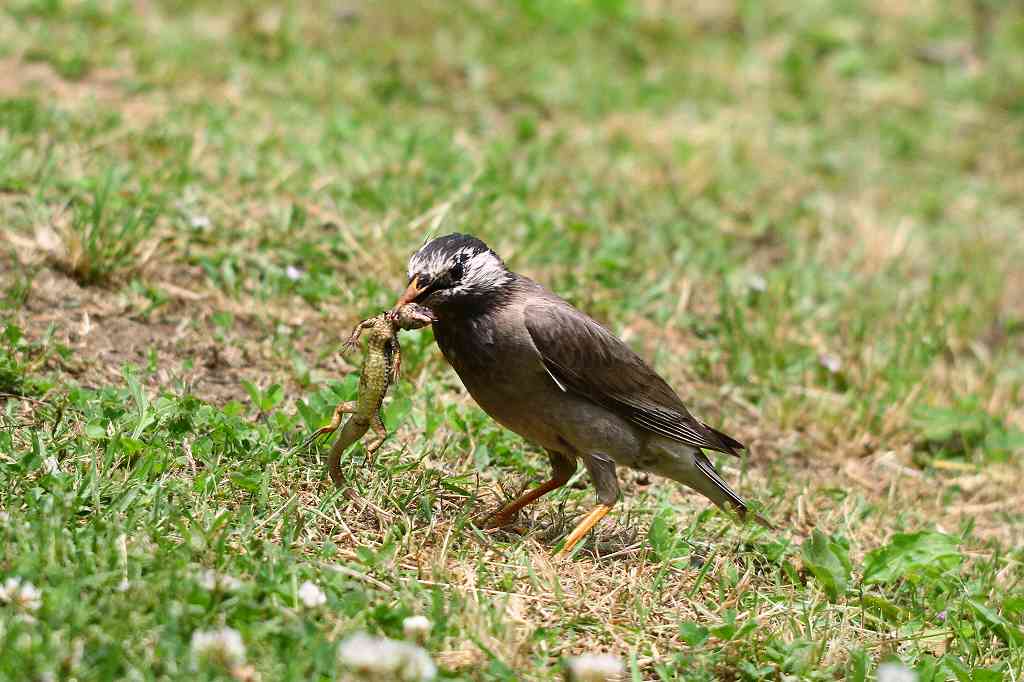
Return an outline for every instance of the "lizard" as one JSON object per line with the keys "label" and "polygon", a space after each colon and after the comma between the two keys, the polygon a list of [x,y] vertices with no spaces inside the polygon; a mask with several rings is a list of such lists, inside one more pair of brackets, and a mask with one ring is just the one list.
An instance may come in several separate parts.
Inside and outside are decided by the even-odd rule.
{"label": "lizard", "polygon": [[372,428],[375,436],[365,445],[367,456],[371,459],[388,435],[380,415],[383,400],[392,382],[398,378],[401,358],[397,332],[402,329],[418,329],[432,323],[436,318],[428,308],[412,303],[394,311],[385,312],[360,322],[345,343],[347,350],[355,349],[363,332],[369,330],[356,401],[341,402],[336,408],[329,424],[316,430],[302,445],[307,446],[321,436],[331,434],[339,428],[344,414],[350,414],[331,450],[328,463],[328,472],[333,482],[340,488],[344,483],[340,465],[341,457],[350,446],[360,439]]}

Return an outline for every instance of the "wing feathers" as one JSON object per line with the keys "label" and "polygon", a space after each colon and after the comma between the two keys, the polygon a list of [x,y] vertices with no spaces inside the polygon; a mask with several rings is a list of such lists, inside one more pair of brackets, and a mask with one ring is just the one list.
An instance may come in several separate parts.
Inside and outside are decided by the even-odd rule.
{"label": "wing feathers", "polygon": [[745,516],[747,512],[747,506],[744,500],[734,491],[730,487],[721,477],[707,458],[702,452],[694,455],[694,462],[696,466],[716,487],[730,502],[741,516]]}
{"label": "wing feathers", "polygon": [[562,392],[568,392],[568,390],[562,383],[559,379],[545,364],[545,369],[550,377],[556,384]]}
{"label": "wing feathers", "polygon": [[685,444],[738,456],[737,450],[744,447],[741,443],[693,418],[670,386],[624,343],[599,324],[560,299],[527,306],[524,310],[525,323],[545,369],[561,390],[577,393],[611,410],[644,429]]}

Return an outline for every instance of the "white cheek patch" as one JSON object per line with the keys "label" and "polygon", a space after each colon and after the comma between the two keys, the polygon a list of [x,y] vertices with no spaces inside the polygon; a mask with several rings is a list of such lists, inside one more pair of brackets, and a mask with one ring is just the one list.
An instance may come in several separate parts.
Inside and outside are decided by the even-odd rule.
{"label": "white cheek patch", "polygon": [[436,251],[425,258],[420,250],[410,258],[408,270],[408,276],[410,279],[417,274],[425,274],[433,278],[440,274],[447,269],[448,261],[440,251]]}
{"label": "white cheek patch", "polygon": [[475,253],[465,264],[465,270],[462,280],[464,288],[487,289],[495,287],[503,283],[507,277],[507,272],[498,258],[492,253],[488,251]]}
{"label": "white cheek patch", "polygon": [[417,274],[423,274],[432,279],[448,272],[454,264],[462,262],[462,275],[458,284],[445,292],[437,292],[442,295],[449,294],[460,294],[470,291],[485,291],[499,286],[507,280],[508,274],[501,261],[494,253],[487,250],[482,251],[472,247],[464,247],[456,251],[445,253],[439,250],[425,255],[422,249],[410,258],[408,273],[410,279]]}

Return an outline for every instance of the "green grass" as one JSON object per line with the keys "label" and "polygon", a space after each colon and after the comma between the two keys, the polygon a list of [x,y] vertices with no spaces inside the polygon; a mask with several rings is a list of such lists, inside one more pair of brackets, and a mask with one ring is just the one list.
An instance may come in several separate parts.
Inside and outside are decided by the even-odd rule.
{"label": "green grass", "polygon": [[[1024,15],[1014,3],[708,3],[610,2],[244,3],[13,0],[0,9],[0,226],[0,582],[17,576],[41,590],[40,607],[0,604],[0,679],[338,679],[337,643],[359,629],[400,638],[403,617],[422,613],[434,623],[425,645],[448,680],[559,679],[563,657],[601,649],[622,657],[633,679],[870,679],[881,662],[899,660],[927,680],[1022,680],[1024,666],[1024,501],[1015,485],[1024,471],[1024,151]],[[594,500],[589,487],[560,490],[536,505],[523,536],[479,532],[472,520],[545,472],[546,458],[492,421],[471,402],[424,330],[404,335],[404,374],[385,407],[391,437],[372,468],[353,450],[345,472],[362,503],[349,500],[325,484],[320,453],[293,447],[355,391],[355,372],[336,352],[355,321],[394,303],[408,254],[430,233],[457,230],[479,234],[515,269],[535,277],[606,323],[654,363],[698,414],[752,446],[743,463],[723,462],[726,477],[781,527],[776,533],[738,524],[675,486],[620,472],[626,497],[587,548],[568,564],[551,561],[552,547]],[[243,636],[248,669],[193,664],[192,634],[228,625]],[[309,579],[325,590],[327,605],[305,608],[297,591]],[[237,589],[209,588],[207,570],[241,580]]]}

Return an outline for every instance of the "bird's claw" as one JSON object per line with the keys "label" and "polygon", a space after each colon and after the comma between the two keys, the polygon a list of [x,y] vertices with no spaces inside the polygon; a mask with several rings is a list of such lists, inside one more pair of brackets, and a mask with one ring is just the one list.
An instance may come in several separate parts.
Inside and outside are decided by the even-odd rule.
{"label": "bird's claw", "polygon": [[527,531],[523,525],[514,523],[517,515],[508,516],[500,514],[500,510],[484,516],[480,519],[479,526],[485,530],[507,530],[522,535]]}

